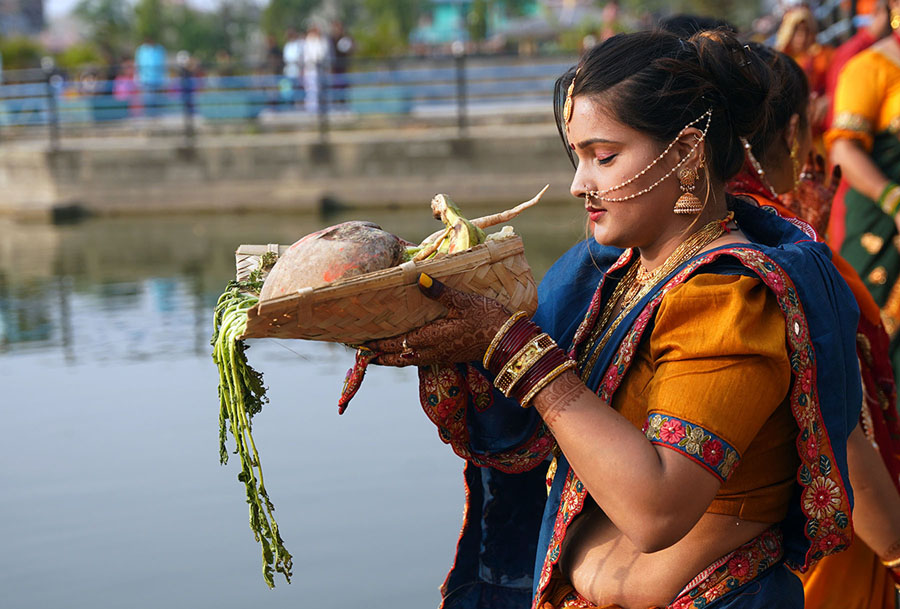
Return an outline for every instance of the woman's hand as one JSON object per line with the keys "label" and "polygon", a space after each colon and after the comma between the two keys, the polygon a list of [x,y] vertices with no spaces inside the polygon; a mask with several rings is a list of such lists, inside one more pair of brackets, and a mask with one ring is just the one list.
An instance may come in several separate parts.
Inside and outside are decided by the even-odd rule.
{"label": "woman's hand", "polygon": [[511,314],[508,310],[498,302],[480,295],[463,292],[449,287],[423,273],[419,278],[418,286],[424,295],[442,304],[449,311],[446,317],[403,335],[367,343],[366,347],[380,354],[373,363],[400,367],[413,365],[418,366],[476,361],[480,361],[494,336]]}
{"label": "woman's hand", "polygon": [[834,167],[830,180],[826,181],[825,161],[823,156],[810,154],[808,160],[802,169],[798,180],[793,191],[783,194],[779,197],[790,210],[812,226],[820,235],[824,235],[828,225],[833,199],[841,177],[841,171],[839,166]]}

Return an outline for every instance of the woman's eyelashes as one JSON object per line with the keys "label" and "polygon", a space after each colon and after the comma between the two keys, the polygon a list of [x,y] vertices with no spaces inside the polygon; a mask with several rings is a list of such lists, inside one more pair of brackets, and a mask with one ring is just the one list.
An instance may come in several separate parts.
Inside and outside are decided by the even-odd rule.
{"label": "woman's eyelashes", "polygon": [[612,160],[616,158],[617,154],[612,154],[607,156],[599,156],[595,157],[595,163],[601,166],[609,164]]}

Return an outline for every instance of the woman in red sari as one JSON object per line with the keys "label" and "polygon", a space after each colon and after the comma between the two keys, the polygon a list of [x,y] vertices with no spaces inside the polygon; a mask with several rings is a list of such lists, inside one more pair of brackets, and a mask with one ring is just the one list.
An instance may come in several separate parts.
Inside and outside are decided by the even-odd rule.
{"label": "woman in red sari", "polygon": [[[861,312],[857,335],[857,344],[864,391],[864,401],[859,425],[851,435],[848,444],[849,475],[857,498],[852,517],[857,535],[847,552],[827,557],[803,576],[806,606],[815,609],[893,609],[895,605],[894,586],[900,584],[900,569],[886,567],[900,558],[900,429],[897,418],[895,385],[888,350],[888,337],[881,322],[879,310],[859,276],[847,262],[835,252],[833,261],[853,292]],[[809,98],[805,79],[799,66],[785,55],[757,46],[755,51],[767,60],[780,77],[779,89],[774,95],[770,124],[744,145],[749,155],[744,168],[732,181],[729,189],[733,194],[754,199],[761,206],[770,207],[790,221],[808,221],[807,232],[816,239],[827,225],[833,189],[824,187],[823,164],[796,174],[789,158],[791,148],[809,151],[811,138],[806,112]]]}

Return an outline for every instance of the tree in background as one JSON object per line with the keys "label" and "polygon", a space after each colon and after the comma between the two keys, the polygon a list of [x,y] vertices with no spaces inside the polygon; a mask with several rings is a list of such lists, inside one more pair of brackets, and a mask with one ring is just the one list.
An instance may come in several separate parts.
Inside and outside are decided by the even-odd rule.
{"label": "tree in background", "polygon": [[[35,40],[25,37],[18,36],[7,38],[0,38],[0,53],[3,59],[3,68],[4,72],[11,70],[35,68],[39,67],[41,57],[46,54],[46,50]],[[9,74],[5,74],[5,80],[8,79]]]}
{"label": "tree in background", "polygon": [[162,0],[139,0],[134,8],[135,22],[135,31],[139,42],[149,39],[155,40],[156,42],[163,43],[162,37],[164,30],[164,6]]}
{"label": "tree in background", "polygon": [[350,27],[358,46],[358,55],[366,57],[388,57],[404,54],[408,48],[410,35],[426,7],[430,4],[427,0],[361,0],[358,20]]}
{"label": "tree in background", "polygon": [[168,16],[171,26],[170,44],[173,49],[187,51],[193,56],[204,62],[212,61],[217,50],[227,47],[228,41],[227,33],[223,26],[221,16],[217,14],[197,11],[186,4],[172,8]]}
{"label": "tree in background", "polygon": [[483,41],[487,36],[490,4],[489,0],[473,0],[470,6],[467,16],[467,29],[471,40],[476,41]]}
{"label": "tree in background", "polygon": [[106,55],[110,57],[120,57],[133,52],[134,18],[134,12],[127,0],[80,0],[75,7],[73,12],[85,25],[87,29],[87,41],[95,46],[101,55]]}
{"label": "tree in background", "polygon": [[314,11],[318,9],[322,3],[321,0],[269,0],[268,4],[263,11],[260,24],[265,34],[274,36],[282,41],[286,30],[292,28],[302,32],[306,29],[307,21]]}

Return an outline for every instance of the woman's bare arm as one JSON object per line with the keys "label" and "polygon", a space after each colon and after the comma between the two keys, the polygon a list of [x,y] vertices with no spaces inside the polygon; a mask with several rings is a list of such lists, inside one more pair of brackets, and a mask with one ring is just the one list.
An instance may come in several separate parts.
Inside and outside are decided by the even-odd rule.
{"label": "woman's bare arm", "polygon": [[888,560],[900,557],[900,496],[878,452],[865,436],[859,426],[850,435],[848,442],[848,458],[849,474],[855,498],[853,513],[854,529],[861,539],[884,560]]}
{"label": "woman's bare arm", "polygon": [[652,445],[641,431],[590,391],[574,373],[568,372],[554,380],[534,398],[533,404],[551,429],[563,452],[590,494],[618,529],[643,552],[654,552],[673,545],[691,530],[709,506],[720,486],[719,480],[699,465],[674,451]]}
{"label": "woman's bare arm", "polygon": [[836,139],[832,146],[830,158],[833,165],[840,165],[843,176],[852,187],[874,201],[878,200],[889,180],[873,162],[868,154],[857,141],[849,139]]}

